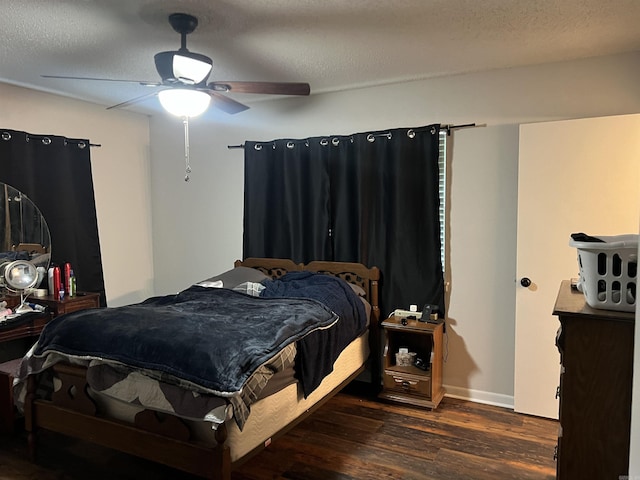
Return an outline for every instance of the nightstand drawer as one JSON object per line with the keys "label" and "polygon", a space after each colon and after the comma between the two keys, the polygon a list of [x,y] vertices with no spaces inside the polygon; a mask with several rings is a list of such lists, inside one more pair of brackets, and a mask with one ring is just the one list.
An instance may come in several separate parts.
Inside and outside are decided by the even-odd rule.
{"label": "nightstand drawer", "polygon": [[414,395],[429,398],[431,397],[431,378],[427,376],[419,376],[400,374],[399,373],[386,371],[384,377],[384,387],[386,391],[409,395]]}

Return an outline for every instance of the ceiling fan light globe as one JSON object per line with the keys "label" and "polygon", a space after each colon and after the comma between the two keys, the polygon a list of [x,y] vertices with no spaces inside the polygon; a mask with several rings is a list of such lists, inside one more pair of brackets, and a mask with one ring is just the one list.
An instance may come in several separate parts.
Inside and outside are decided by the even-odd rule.
{"label": "ceiling fan light globe", "polygon": [[194,117],[199,115],[206,111],[210,103],[211,98],[208,93],[198,90],[186,88],[170,88],[172,89],[163,90],[158,93],[158,97],[161,104],[164,109],[175,116],[184,117]]}

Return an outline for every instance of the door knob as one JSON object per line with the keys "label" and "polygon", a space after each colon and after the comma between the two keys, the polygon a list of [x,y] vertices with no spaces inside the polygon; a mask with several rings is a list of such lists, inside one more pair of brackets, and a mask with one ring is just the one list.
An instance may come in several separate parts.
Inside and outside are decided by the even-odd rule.
{"label": "door knob", "polygon": [[520,284],[524,287],[528,287],[532,284],[531,280],[527,277],[523,277],[520,281]]}

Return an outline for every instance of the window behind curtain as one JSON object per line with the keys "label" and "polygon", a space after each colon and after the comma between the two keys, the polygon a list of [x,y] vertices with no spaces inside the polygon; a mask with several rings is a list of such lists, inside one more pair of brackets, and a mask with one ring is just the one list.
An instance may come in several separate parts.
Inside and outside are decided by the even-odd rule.
{"label": "window behind curtain", "polygon": [[441,260],[443,271],[445,270],[446,246],[446,198],[447,176],[447,150],[448,130],[441,130],[439,133],[439,149],[438,156],[439,178],[438,187],[440,202],[439,214],[440,226]]}

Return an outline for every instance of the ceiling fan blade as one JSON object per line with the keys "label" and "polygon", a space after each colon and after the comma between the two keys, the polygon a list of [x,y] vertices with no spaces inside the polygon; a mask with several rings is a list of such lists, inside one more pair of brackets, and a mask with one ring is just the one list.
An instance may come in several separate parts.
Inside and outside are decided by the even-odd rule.
{"label": "ceiling fan blade", "polygon": [[211,96],[213,100],[213,106],[227,113],[231,114],[235,114],[249,109],[249,107],[237,101],[213,91],[207,90]]}
{"label": "ceiling fan blade", "polygon": [[281,82],[257,82],[235,81],[216,81],[208,84],[209,88],[216,91],[226,92],[241,93],[267,94],[286,95],[310,95],[310,85],[307,83]]}
{"label": "ceiling fan blade", "polygon": [[65,79],[79,80],[102,81],[113,82],[132,83],[136,83],[145,86],[158,86],[163,85],[159,82],[155,82],[134,80],[130,80],[112,79],[106,78],[84,77],[66,76],[48,75],[40,75],[44,78]]}
{"label": "ceiling fan blade", "polygon": [[144,95],[139,96],[121,103],[107,107],[107,110],[112,109],[122,108],[125,107],[138,103],[147,99],[151,97],[156,96],[158,92],[154,91],[155,92],[148,93]]}

